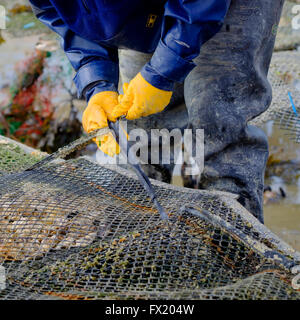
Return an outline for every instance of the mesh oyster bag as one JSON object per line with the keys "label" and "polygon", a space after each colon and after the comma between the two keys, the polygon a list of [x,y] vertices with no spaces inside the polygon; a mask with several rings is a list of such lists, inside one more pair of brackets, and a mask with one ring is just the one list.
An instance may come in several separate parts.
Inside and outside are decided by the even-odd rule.
{"label": "mesh oyster bag", "polygon": [[34,155],[26,153],[12,143],[0,144],[0,267],[5,270],[5,288],[0,289],[0,299],[216,299],[300,299],[300,292],[292,285],[295,275],[292,271],[300,262],[300,255],[261,224],[237,202],[231,194],[188,189],[153,181],[159,200],[169,215],[169,221],[163,221],[143,188],[133,174],[123,169],[100,166],[85,158],[41,165],[29,171],[22,170],[38,160]]}
{"label": "mesh oyster bag", "polygon": [[273,54],[268,74],[268,78],[272,86],[273,95],[270,107],[262,114],[249,123],[260,126],[264,123],[272,120],[282,129],[286,131],[286,134],[290,136],[293,141],[300,143],[300,122],[299,118],[300,110],[300,52],[294,51],[286,51],[282,52],[275,52]]}

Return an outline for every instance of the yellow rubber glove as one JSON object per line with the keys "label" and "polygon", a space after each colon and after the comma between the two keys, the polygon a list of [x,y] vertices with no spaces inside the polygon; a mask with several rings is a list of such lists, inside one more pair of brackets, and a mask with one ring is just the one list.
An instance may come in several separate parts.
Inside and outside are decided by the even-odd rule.
{"label": "yellow rubber glove", "polygon": [[[94,95],[89,101],[88,105],[83,114],[82,122],[84,130],[88,133],[94,130],[109,126],[107,120],[116,121],[116,119],[113,115],[112,112],[114,108],[118,103],[118,93],[111,91],[104,91]],[[95,138],[94,140],[99,148],[105,153],[112,157],[116,154],[120,154],[120,148],[116,141],[111,133],[100,138]]]}
{"label": "yellow rubber glove", "polygon": [[128,120],[139,119],[137,118],[143,117],[163,111],[165,107],[169,104],[172,95],[172,91],[167,91],[159,89],[153,86],[144,79],[140,73],[129,83],[125,83],[123,87],[124,95],[119,95],[119,104],[114,108],[113,112],[113,116],[117,118],[125,114]]}

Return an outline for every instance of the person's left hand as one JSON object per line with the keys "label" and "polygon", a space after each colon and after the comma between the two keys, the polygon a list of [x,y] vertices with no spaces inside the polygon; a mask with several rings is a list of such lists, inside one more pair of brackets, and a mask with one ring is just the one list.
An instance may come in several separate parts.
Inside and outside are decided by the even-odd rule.
{"label": "person's left hand", "polygon": [[149,83],[142,77],[140,72],[129,84],[125,83],[123,87],[124,95],[119,95],[119,104],[115,106],[112,113],[115,118],[119,118],[120,116],[125,115],[128,120],[139,119],[137,118],[143,117],[163,111],[165,107],[169,104],[172,95],[172,91],[167,91],[159,89],[153,86]]}

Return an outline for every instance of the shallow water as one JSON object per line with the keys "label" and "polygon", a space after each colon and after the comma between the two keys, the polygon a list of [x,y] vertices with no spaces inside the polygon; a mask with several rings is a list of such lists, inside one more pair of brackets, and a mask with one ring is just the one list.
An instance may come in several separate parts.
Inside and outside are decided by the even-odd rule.
{"label": "shallow water", "polygon": [[265,225],[269,228],[282,239],[291,245],[296,250],[300,251],[300,208],[299,204],[287,203],[278,203],[265,206]]}
{"label": "shallow water", "polygon": [[[265,224],[275,233],[291,245],[297,250],[300,251],[300,177],[296,178],[295,177],[299,172],[292,171],[293,178],[288,176],[283,179],[276,176],[265,180],[266,184],[271,184],[273,190],[278,190],[279,186],[283,188],[286,193],[286,198],[282,198],[275,202],[266,204],[264,208]],[[300,144],[291,141],[284,131],[275,126],[270,121],[264,128],[269,137],[270,150],[271,150],[277,147],[278,151],[276,154],[276,158],[283,160],[293,160],[300,161]]]}

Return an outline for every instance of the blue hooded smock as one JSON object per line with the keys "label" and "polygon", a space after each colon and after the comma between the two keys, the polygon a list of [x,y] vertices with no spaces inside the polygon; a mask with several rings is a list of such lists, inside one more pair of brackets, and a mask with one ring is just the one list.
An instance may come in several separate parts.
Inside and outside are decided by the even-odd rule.
{"label": "blue hooded smock", "polygon": [[193,59],[199,55],[201,46],[220,30],[231,1],[232,0],[76,0],[30,0],[34,12],[39,20],[62,37],[62,46],[76,73],[74,80],[80,97],[84,95],[88,98],[95,93],[106,90],[117,90],[119,78],[118,53],[118,48],[127,48],[146,53],[154,53],[151,59],[141,70],[143,77],[154,86],[163,90],[172,90],[174,82],[182,82],[195,66]]}

